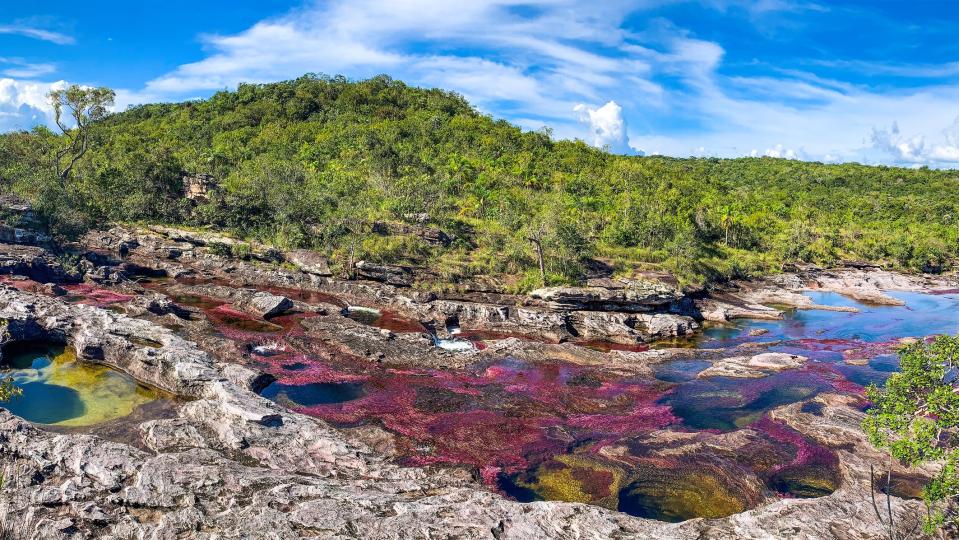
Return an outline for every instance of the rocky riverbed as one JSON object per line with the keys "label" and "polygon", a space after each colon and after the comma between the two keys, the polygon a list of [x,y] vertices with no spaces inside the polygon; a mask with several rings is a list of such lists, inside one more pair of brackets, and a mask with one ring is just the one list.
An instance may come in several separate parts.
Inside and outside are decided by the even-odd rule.
{"label": "rocky riverbed", "polygon": [[[874,269],[802,270],[714,291],[683,292],[654,277],[634,279],[593,278],[585,287],[540,289],[527,296],[509,294],[483,280],[443,293],[417,287],[415,270],[358,263],[360,280],[337,279],[319,255],[251,245],[242,258],[222,257],[223,236],[167,228],[114,229],[92,233],[75,249],[82,263],[68,269],[43,246],[0,244],[0,320],[7,321],[6,343],[63,344],[83,362],[116,369],[169,397],[168,404],[104,426],[64,430],[0,413],[0,460],[4,481],[0,502],[1,525],[15,538],[429,538],[875,538],[884,533],[870,506],[869,466],[888,462],[862,436],[863,383],[881,379],[899,337],[923,337],[932,328],[959,331],[959,321],[881,310],[918,302],[953,302],[954,282],[941,277],[899,275]],[[915,486],[923,471],[896,469],[895,511],[916,511]],[[947,312],[936,303],[924,313]],[[885,328],[877,320],[902,320]]]}

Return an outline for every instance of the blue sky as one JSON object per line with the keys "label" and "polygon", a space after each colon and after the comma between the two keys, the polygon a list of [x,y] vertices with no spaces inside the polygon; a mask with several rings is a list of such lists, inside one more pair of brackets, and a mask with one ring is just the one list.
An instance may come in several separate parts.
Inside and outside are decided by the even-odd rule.
{"label": "blue sky", "polygon": [[0,132],[51,121],[43,96],[53,85],[76,83],[116,88],[119,108],[138,103],[204,97],[242,81],[265,82],[316,72],[359,78],[386,73],[415,85],[436,86],[461,92],[481,110],[533,130],[548,125],[556,137],[581,139],[616,152],[725,157],[755,155],[836,162],[843,161],[941,167],[959,167],[959,10],[949,1],[809,2],[794,0],[723,0],[545,1],[481,0],[460,3],[438,0],[372,0],[176,2],[98,2],[82,10],[67,2],[7,3],[0,12]]}

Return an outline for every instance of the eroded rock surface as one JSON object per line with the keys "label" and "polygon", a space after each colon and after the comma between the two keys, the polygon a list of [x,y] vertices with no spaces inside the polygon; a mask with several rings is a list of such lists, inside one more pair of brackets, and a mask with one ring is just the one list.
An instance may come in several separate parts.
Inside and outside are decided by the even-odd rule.
{"label": "eroded rock surface", "polygon": [[[0,452],[6,484],[0,499],[4,526],[16,537],[256,538],[268,531],[274,538],[331,537],[429,538],[435,536],[473,538],[689,538],[764,538],[781,536],[784,530],[809,537],[829,537],[841,530],[845,538],[869,538],[882,532],[880,526],[868,517],[861,466],[845,472],[850,487],[818,499],[784,500],[715,521],[692,520],[677,524],[640,519],[593,505],[554,502],[516,503],[483,488],[463,469],[397,467],[389,460],[389,435],[375,430],[339,430],[260,398],[250,388],[259,375],[243,366],[222,363],[161,326],[91,306],[73,304],[4,287],[0,291],[0,317],[9,321],[12,339],[45,339],[70,343],[85,360],[114,366],[158,387],[188,398],[173,418],[147,421],[138,427],[142,443],[154,453],[87,435],[49,433],[5,413],[0,414]],[[855,430],[859,417],[828,405],[821,411],[835,429]],[[794,406],[778,414],[783,421],[804,432],[811,420]],[[694,444],[721,444],[729,449],[736,439],[707,439]],[[864,451],[859,438],[851,449],[838,449],[844,461],[849,453]],[[138,346],[133,338],[147,339],[161,347]]]}
{"label": "eroded rock surface", "polygon": [[698,373],[698,378],[715,377],[719,376],[726,377],[762,377],[772,372],[801,367],[808,359],[804,357],[785,353],[767,352],[748,357],[739,356],[724,358],[716,362],[710,367]]}
{"label": "eroded rock surface", "polygon": [[[322,269],[295,271],[274,263],[291,258],[254,245],[252,260],[225,256],[210,248],[223,238],[156,228],[150,232],[121,229],[89,234],[86,245],[101,251],[86,258],[87,278],[110,287],[111,291],[88,290],[100,306],[71,304],[36,286],[37,294],[0,285],[0,318],[9,320],[12,339],[66,342],[84,359],[119,369],[182,398],[172,418],[146,419],[124,440],[42,430],[4,412],[0,416],[0,459],[6,484],[0,495],[0,521],[15,537],[212,538],[304,537],[347,538],[876,538],[885,532],[870,512],[868,464],[886,461],[861,435],[860,398],[830,394],[775,409],[749,429],[720,433],[656,429],[640,438],[654,450],[634,467],[648,468],[647,482],[619,486],[616,466],[597,465],[587,456],[565,453],[541,466],[593,479],[611,475],[624,503],[642,505],[649,496],[709,501],[725,517],[672,524],[629,516],[606,507],[615,499],[608,494],[589,504],[550,502],[519,503],[494,492],[480,481],[488,472],[461,466],[400,467],[394,460],[409,442],[375,425],[340,430],[318,419],[300,414],[256,395],[272,377],[240,364],[244,354],[204,317],[217,308],[184,306],[135,283],[143,277],[172,276],[185,282],[164,288],[168,292],[207,297],[236,306],[261,295],[254,285],[295,312],[275,322],[294,328],[289,341],[348,362],[458,370],[493,357],[602,368],[610,379],[637,377],[652,379],[659,365],[671,361],[710,361],[697,384],[716,376],[751,382],[759,375],[803,368],[805,357],[754,350],[663,349],[601,352],[572,343],[592,338],[629,344],[695,332],[699,320],[784,316],[767,302],[816,310],[799,293],[808,288],[858,287],[951,288],[946,280],[869,277],[871,271],[833,276],[796,272],[692,300],[668,286],[655,285],[647,292],[603,278],[584,290],[544,293],[535,298],[504,294],[488,284],[454,294],[414,290],[401,283],[333,280]],[[769,439],[800,448],[792,467],[737,475],[697,456],[721,456],[724,460],[747,459],[750,446]],[[64,280],[66,272],[43,274],[56,260],[38,247],[2,246],[9,274],[32,275],[42,281]],[[435,347],[432,332],[446,338],[454,325],[495,334],[484,349],[455,354]],[[341,312],[348,304],[390,309],[407,318],[401,332],[352,321]],[[800,482],[829,495],[808,499],[774,499],[763,492],[762,482]],[[433,396],[426,405],[440,409],[470,404],[468,393]],[[606,464],[627,458],[629,444],[608,444],[597,451]],[[823,460],[828,474],[813,477],[795,472],[810,459]],[[261,338],[248,344],[267,357],[272,342]],[[894,509],[916,511],[919,504],[894,498]],[[585,376],[575,384],[601,388],[605,381]],[[40,256],[38,274],[26,273]]]}
{"label": "eroded rock surface", "polygon": [[[604,286],[578,287],[553,287],[538,289],[531,292],[530,296],[547,302],[553,307],[565,309],[590,310],[603,310],[637,312],[651,311],[654,307],[666,305],[681,299],[682,295],[679,291],[660,282],[632,280],[619,280],[608,279],[601,281]],[[598,286],[600,281],[593,281]]]}

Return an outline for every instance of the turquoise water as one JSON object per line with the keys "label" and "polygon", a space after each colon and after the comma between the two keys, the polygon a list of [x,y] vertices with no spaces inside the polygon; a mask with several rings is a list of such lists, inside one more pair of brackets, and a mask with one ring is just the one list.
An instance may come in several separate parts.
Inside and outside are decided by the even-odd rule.
{"label": "turquoise water", "polygon": [[4,375],[11,377],[16,385],[22,389],[22,394],[1,405],[20,417],[35,423],[63,426],[89,426],[129,415],[138,407],[159,398],[156,392],[139,384],[132,378],[125,374],[105,367],[78,362],[72,349],[41,344],[29,344],[20,346],[4,348]]}
{"label": "turquoise water", "polygon": [[[655,368],[658,378],[680,384],[660,402],[669,405],[684,424],[692,428],[729,430],[748,426],[774,407],[811,398],[823,391],[847,392],[872,384],[880,385],[899,367],[894,349],[900,338],[959,333],[959,294],[936,295],[896,291],[889,295],[906,302],[905,306],[883,306],[862,304],[836,293],[819,291],[806,293],[819,305],[856,307],[860,312],[844,312],[820,310],[789,310],[782,321],[739,320],[727,325],[708,328],[700,339],[702,348],[732,347],[748,343],[775,343],[768,350],[806,356],[810,361],[803,367],[758,378],[696,377],[704,363],[686,360],[666,363]],[[765,335],[749,336],[750,330],[765,329]],[[846,361],[848,356],[863,358],[855,364]],[[845,381],[855,384],[851,389]],[[747,350],[741,354],[754,354]]]}
{"label": "turquoise water", "polygon": [[[910,292],[890,292],[889,295],[905,302],[905,306],[879,306],[860,303],[833,292],[812,291],[805,294],[818,304],[830,306],[856,307],[860,312],[842,312],[819,310],[789,310],[782,321],[761,321],[739,320],[728,326],[711,327],[705,330],[703,345],[707,347],[726,346],[739,342],[814,339],[837,339],[879,342],[906,337],[921,337],[933,334],[956,334],[959,330],[959,294],[938,295]],[[759,336],[748,336],[748,332],[755,329],[766,329],[769,333]]]}

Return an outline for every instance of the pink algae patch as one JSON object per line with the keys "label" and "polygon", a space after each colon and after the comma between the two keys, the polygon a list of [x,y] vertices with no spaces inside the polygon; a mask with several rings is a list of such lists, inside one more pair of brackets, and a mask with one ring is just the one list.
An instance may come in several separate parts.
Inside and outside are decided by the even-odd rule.
{"label": "pink algae patch", "polygon": [[902,346],[898,339],[893,341],[875,342],[866,342],[860,343],[854,348],[847,349],[843,351],[843,358],[849,360],[862,360],[867,361],[881,355],[895,352],[897,348]]}
{"label": "pink algae patch", "polygon": [[[409,440],[404,464],[417,465],[443,463],[493,467],[502,472],[515,472],[567,451],[570,446],[580,441],[615,438],[668,425],[675,421],[667,406],[655,405],[663,392],[661,387],[636,383],[602,383],[598,385],[569,385],[581,374],[582,368],[561,364],[530,365],[507,359],[478,372],[405,369],[401,370],[379,370],[366,374],[364,386],[367,395],[353,401],[299,408],[303,412],[340,424],[349,425],[374,420]],[[299,359],[308,366],[302,372],[282,374],[281,380],[289,385],[324,380],[348,381],[362,379],[357,375],[312,365],[304,358]]]}
{"label": "pink algae patch", "polygon": [[133,295],[119,293],[106,289],[98,288],[90,284],[78,284],[74,285],[64,285],[63,288],[67,290],[70,295],[81,297],[79,301],[81,303],[93,305],[100,307],[118,303],[127,302],[133,299]]}
{"label": "pink algae patch", "polygon": [[943,290],[938,290],[930,291],[930,294],[937,295],[948,295],[959,294],[959,289],[941,289]]}
{"label": "pink algae patch", "polygon": [[790,463],[781,464],[775,467],[772,473],[787,466],[806,465],[813,463],[834,463],[838,461],[836,455],[829,449],[815,443],[808,438],[784,424],[771,420],[768,416],[752,424],[751,428],[761,432],[775,441],[793,446],[796,450],[795,456]]}
{"label": "pink algae patch", "polygon": [[804,338],[791,342],[799,346],[803,349],[812,352],[836,352],[841,353],[859,347],[860,343],[849,339],[833,338],[824,339]]}
{"label": "pink algae patch", "polygon": [[32,279],[12,279],[8,276],[0,276],[0,283],[11,286],[19,290],[29,292],[36,292],[40,284]]}
{"label": "pink algae patch", "polygon": [[810,372],[816,373],[837,392],[848,395],[865,396],[865,389],[864,387],[849,380],[834,367],[828,364],[810,364],[805,369]]}
{"label": "pink algae patch", "polygon": [[585,341],[576,342],[576,344],[585,347],[606,352],[613,351],[642,352],[648,351],[650,348],[649,344],[643,343],[624,344],[602,340],[587,340]]}

